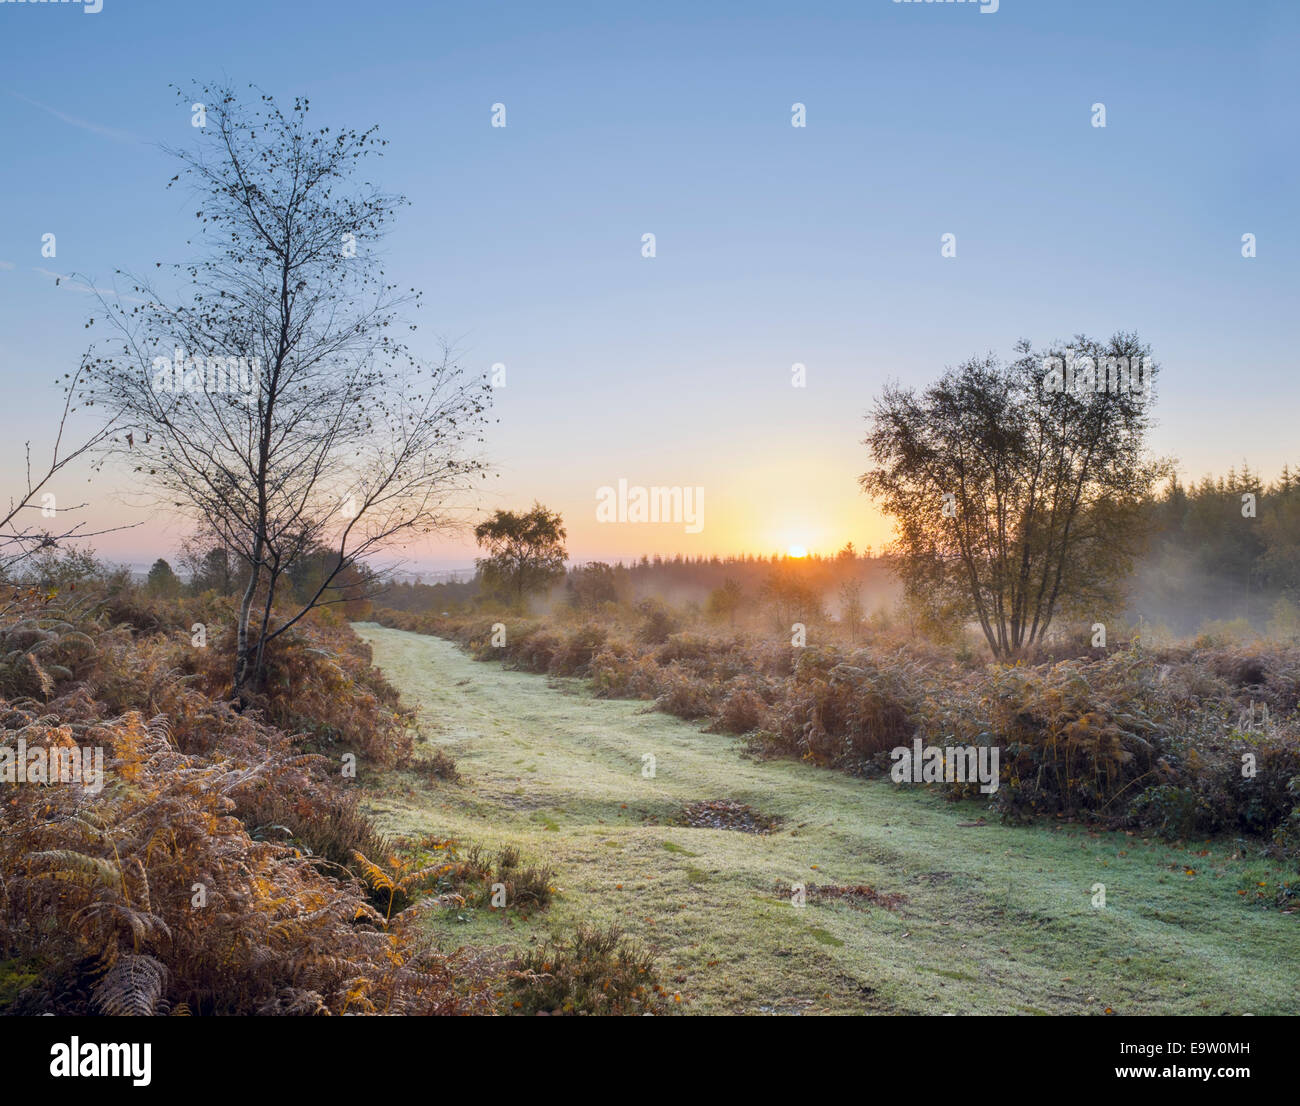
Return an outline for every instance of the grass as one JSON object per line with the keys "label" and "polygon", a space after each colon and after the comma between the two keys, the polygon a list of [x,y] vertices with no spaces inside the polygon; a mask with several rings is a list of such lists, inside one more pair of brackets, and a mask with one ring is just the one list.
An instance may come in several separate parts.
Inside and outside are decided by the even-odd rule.
{"label": "grass", "polygon": [[[369,809],[386,832],[416,837],[435,830],[496,848],[511,845],[553,867],[559,893],[547,911],[527,917],[481,910],[430,921],[447,943],[527,949],[579,924],[616,925],[657,954],[666,985],[682,994],[684,1012],[715,1013],[1082,1014],[1294,1014],[1300,986],[1300,918],[1263,907],[1253,889],[1294,876],[1231,839],[1177,843],[1062,823],[960,827],[986,813],[982,804],[945,802],[936,794],[848,776],[796,762],[748,760],[736,739],[706,733],[635,701],[593,700],[576,681],[549,679],[474,661],[448,641],[367,624],[356,626],[385,674],[419,712],[435,749],[454,755],[461,780],[427,789],[410,773],[390,772],[368,779]],[[686,804],[726,797],[782,821],[767,835],[670,825]],[[892,910],[809,896],[805,907],[793,907],[789,887],[796,884],[865,885],[907,898]],[[655,755],[655,778],[641,775],[645,752]],[[1105,884],[1106,908],[1091,905],[1097,883]]]}

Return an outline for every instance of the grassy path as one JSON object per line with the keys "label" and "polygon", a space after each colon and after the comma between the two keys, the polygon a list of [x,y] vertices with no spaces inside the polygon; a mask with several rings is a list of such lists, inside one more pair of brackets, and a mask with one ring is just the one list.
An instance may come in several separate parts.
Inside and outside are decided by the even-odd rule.
{"label": "grassy path", "polygon": [[[517,844],[526,858],[553,864],[560,893],[549,910],[529,918],[487,911],[437,922],[455,944],[523,945],[575,922],[617,923],[657,950],[667,986],[680,991],[689,1011],[705,1013],[1076,1013],[1279,1014],[1300,1012],[1300,918],[1252,905],[1253,888],[1277,871],[1263,862],[1236,860],[1232,841],[1178,845],[1070,826],[970,827],[981,807],[792,762],[756,762],[742,757],[736,739],[707,733],[637,702],[592,700],[576,681],[556,681],[476,661],[441,639],[359,623],[358,632],[374,646],[375,662],[420,712],[423,731],[456,758],[463,782],[426,789],[407,773],[372,780],[369,809],[388,832],[412,835],[437,832],[490,846]],[[784,822],[769,836],[666,825],[688,801],[736,799]],[[778,885],[861,885],[907,896],[894,910],[815,900],[797,909]],[[1095,883],[1105,884],[1106,908],[1090,905]],[[656,778],[642,778],[643,754],[655,756]]]}

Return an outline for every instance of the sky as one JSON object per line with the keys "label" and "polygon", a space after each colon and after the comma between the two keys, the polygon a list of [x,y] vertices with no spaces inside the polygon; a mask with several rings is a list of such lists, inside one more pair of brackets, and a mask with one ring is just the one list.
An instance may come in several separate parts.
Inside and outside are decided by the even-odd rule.
{"label": "sky", "polygon": [[[94,300],[67,273],[111,291],[115,274],[190,259],[193,198],[164,186],[178,168],[164,147],[194,148],[199,138],[171,84],[253,83],[286,103],[307,95],[317,125],[378,127],[389,143],[374,179],[409,199],[382,248],[389,279],[424,291],[420,333],[430,355],[446,339],[468,371],[506,367],[486,445],[493,473],[461,517],[541,502],[565,515],[572,560],[883,545],[892,531],[856,484],[869,465],[864,417],[887,380],[922,386],[968,357],[1085,334],[1137,330],[1163,367],[1152,450],[1176,458],[1187,480],[1247,463],[1268,475],[1297,462],[1298,134],[1300,15],[1294,3],[1001,0],[994,12],[973,3],[438,3],[186,4],[156,0],[103,0],[100,12],[78,4],[0,4],[0,372],[8,411],[0,461],[9,488],[20,484],[24,441],[45,450],[62,400],[54,381],[82,357]],[[59,482],[59,502],[84,502],[87,527],[131,526],[94,542],[103,557],[137,563],[173,554],[186,526],[144,507],[126,473],[77,469]],[[627,486],[701,488],[702,525],[597,521],[598,489]],[[464,532],[421,540],[404,554],[418,568],[470,565],[474,541]],[[56,257],[42,257],[42,235],[55,234]],[[805,365],[806,387],[792,388],[792,365]],[[942,235],[955,235],[956,257],[941,256]],[[492,127],[493,104],[505,104],[506,127]],[[1242,257],[1242,235],[1255,235],[1256,257]],[[804,104],[806,127],[791,126],[794,104]],[[643,234],[655,235],[655,257],[643,257]]]}

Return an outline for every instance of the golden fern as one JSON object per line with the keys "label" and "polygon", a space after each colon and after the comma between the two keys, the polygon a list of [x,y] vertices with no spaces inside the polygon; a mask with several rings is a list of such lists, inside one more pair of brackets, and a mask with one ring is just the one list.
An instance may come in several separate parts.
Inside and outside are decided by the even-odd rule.
{"label": "golden fern", "polygon": [[376,890],[392,892],[395,888],[394,880],[380,867],[372,862],[359,851],[352,849],[352,856],[360,866],[364,877],[371,887]]}
{"label": "golden fern", "polygon": [[[78,614],[70,622],[30,621],[19,627],[0,609],[0,720],[6,743],[102,746],[113,784],[94,795],[81,788],[12,788],[0,812],[0,947],[49,964],[51,980],[76,972],[78,987],[35,1000],[61,1012],[138,1016],[245,1013],[304,1014],[451,1013],[490,1008],[487,982],[459,978],[460,954],[413,954],[423,932],[400,901],[441,869],[393,862],[364,818],[338,819],[351,801],[321,765],[259,711],[239,714],[211,696],[229,671],[224,656],[194,658],[167,633],[133,632]],[[368,663],[341,646],[332,667],[304,649],[294,655],[294,707],[267,699],[270,714],[319,718],[364,739],[365,755],[397,756],[402,743],[368,683],[350,682]],[[290,826],[290,845],[264,839],[262,827]],[[330,629],[325,640],[346,647],[351,631]],[[347,863],[357,879],[339,879],[340,861]]]}
{"label": "golden fern", "polygon": [[426,882],[454,870],[455,864],[434,865],[407,871],[407,863],[392,857],[389,862],[392,872],[388,872],[372,862],[356,849],[351,853],[360,866],[366,881],[373,890],[386,892],[388,896],[388,906],[385,918],[385,926],[391,919],[395,899],[400,894],[408,897],[411,891]]}

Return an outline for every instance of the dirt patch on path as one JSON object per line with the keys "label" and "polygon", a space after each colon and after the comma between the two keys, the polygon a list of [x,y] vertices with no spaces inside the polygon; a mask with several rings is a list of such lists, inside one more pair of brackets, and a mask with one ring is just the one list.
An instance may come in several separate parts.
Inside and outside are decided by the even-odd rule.
{"label": "dirt patch on path", "polygon": [[753,834],[767,834],[773,832],[781,823],[780,817],[761,814],[748,805],[730,800],[721,799],[688,803],[672,824],[697,828],[723,829]]}

